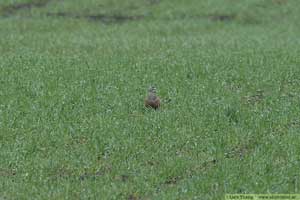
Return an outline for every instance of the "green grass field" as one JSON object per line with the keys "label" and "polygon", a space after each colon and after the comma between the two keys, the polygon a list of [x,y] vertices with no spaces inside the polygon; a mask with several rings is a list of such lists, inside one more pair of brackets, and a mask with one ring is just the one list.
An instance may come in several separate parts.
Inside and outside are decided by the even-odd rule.
{"label": "green grass field", "polygon": [[[205,200],[224,199],[225,193],[300,193],[300,22],[300,5],[298,0],[121,0],[1,0],[0,7],[0,199],[125,199],[129,200],[190,199],[201,199]],[[155,85],[162,100],[162,107],[157,111],[145,109],[143,104],[149,85]]]}

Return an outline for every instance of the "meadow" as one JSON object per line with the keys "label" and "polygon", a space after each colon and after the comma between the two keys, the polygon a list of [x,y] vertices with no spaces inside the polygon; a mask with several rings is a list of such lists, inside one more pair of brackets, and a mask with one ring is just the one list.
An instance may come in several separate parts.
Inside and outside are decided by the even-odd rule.
{"label": "meadow", "polygon": [[[224,199],[225,193],[300,193],[300,22],[300,5],[298,0],[123,0],[0,0],[0,199],[125,199],[129,200],[172,199],[200,199],[207,200]],[[149,85],[155,85],[162,102],[161,108],[157,111],[143,108]]]}

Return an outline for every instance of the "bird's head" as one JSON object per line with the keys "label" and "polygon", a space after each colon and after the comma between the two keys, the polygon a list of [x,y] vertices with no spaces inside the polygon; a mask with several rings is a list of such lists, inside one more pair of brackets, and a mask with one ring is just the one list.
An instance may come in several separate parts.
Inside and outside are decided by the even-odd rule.
{"label": "bird's head", "polygon": [[156,94],[156,87],[152,86],[150,86],[148,90],[149,93],[153,93]]}

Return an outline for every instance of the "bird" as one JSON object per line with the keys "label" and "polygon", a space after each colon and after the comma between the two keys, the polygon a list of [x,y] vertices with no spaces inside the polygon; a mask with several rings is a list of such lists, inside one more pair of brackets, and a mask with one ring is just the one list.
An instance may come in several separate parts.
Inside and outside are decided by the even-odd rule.
{"label": "bird", "polygon": [[160,99],[156,94],[156,88],[154,86],[150,86],[148,90],[148,95],[145,100],[145,107],[150,108],[152,108],[156,110],[157,109],[160,107]]}

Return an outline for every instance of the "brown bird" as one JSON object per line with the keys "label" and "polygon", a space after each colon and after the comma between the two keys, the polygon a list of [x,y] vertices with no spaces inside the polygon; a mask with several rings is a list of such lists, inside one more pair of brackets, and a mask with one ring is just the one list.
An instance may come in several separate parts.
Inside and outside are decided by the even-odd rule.
{"label": "brown bird", "polygon": [[156,88],[152,86],[148,89],[148,95],[146,99],[145,100],[145,105],[146,107],[155,109],[155,110],[159,108],[160,106],[160,99],[156,94]]}

